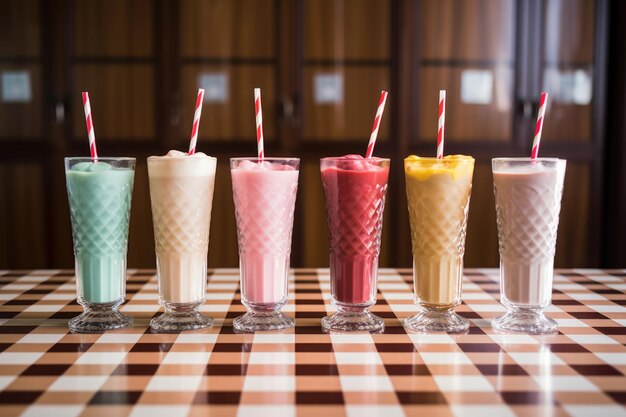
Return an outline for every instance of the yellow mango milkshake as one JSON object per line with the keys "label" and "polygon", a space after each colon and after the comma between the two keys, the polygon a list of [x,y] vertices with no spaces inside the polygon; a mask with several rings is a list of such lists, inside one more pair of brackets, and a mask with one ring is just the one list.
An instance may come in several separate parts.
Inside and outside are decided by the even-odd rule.
{"label": "yellow mango milkshake", "polygon": [[467,220],[472,183],[474,161],[473,157],[462,155],[449,155],[441,159],[420,157],[412,155],[404,160],[406,187],[414,263],[414,287],[416,303],[420,308],[420,312],[404,321],[406,326],[415,331],[435,331],[458,332],[466,330],[469,326],[467,320],[455,314],[453,308],[461,302],[461,289]]}

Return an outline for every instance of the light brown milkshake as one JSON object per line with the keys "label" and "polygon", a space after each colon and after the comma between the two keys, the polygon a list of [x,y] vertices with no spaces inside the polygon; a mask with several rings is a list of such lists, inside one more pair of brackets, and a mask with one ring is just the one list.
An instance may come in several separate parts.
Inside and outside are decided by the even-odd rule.
{"label": "light brown milkshake", "polygon": [[467,217],[472,181],[474,162],[472,157],[460,155],[451,155],[440,159],[411,156],[405,159],[405,174],[414,263],[414,281],[416,300],[421,307],[440,309],[449,309],[460,303],[463,262]]}

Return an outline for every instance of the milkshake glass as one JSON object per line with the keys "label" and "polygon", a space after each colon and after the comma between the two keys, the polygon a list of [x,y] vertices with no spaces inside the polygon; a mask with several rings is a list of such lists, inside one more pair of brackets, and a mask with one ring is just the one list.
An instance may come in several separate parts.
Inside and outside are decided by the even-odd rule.
{"label": "milkshake glass", "polygon": [[148,171],[156,253],[159,295],[159,303],[166,309],[162,315],[151,320],[150,327],[157,332],[175,332],[206,327],[212,325],[213,319],[200,314],[198,309],[205,301],[205,293],[207,277],[207,259],[211,213],[217,159],[201,153],[190,155],[177,151],[171,151],[165,156],[152,156],[148,158]]}
{"label": "milkshake glass", "polygon": [[494,158],[492,162],[499,242],[500,264],[501,303],[508,309],[505,314],[494,319],[491,324],[498,330],[539,334],[556,332],[557,323],[543,314],[543,310],[551,303],[554,259],[561,200],[566,164],[565,160],[554,158]]}
{"label": "milkshake glass", "polygon": [[247,313],[234,319],[233,324],[235,330],[239,332],[248,332],[284,329],[295,325],[294,319],[281,313],[280,309],[287,302],[292,232],[300,162],[298,158],[249,158],[232,158],[230,162],[233,192],[237,226],[242,302],[247,308]]}
{"label": "milkshake glass", "polygon": [[134,180],[135,158],[98,158],[97,162],[93,162],[91,158],[65,158],[66,183],[71,219],[74,248],[78,303],[85,309],[84,313],[70,320],[68,324],[73,332],[97,332],[126,327],[132,324],[132,318],[121,314],[118,310],[125,297],[127,247],[130,210]]}
{"label": "milkshake glass", "polygon": [[322,158],[320,167],[326,202],[330,242],[330,262],[331,300],[338,310],[335,314],[322,319],[322,328],[326,331],[380,331],[385,328],[383,320],[369,312],[369,308],[376,303],[378,262],[380,250],[385,200],[389,172],[390,160],[383,158],[364,158],[358,155],[348,155],[343,157],[333,158]]}
{"label": "milkshake glass", "polygon": [[461,297],[463,273],[463,261],[468,211],[471,191],[474,162],[472,157],[461,155],[450,155],[441,159],[410,156],[404,160],[406,185],[414,264],[413,268],[415,301],[420,311],[415,315],[405,320],[405,325],[412,330],[426,332],[432,331],[459,332],[465,331],[469,326],[468,321],[454,312],[454,308],[461,303]]}

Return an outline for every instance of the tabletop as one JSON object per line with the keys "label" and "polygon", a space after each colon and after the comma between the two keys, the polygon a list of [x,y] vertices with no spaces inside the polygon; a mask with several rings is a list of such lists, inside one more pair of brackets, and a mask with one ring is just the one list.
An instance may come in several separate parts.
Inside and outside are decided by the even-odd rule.
{"label": "tabletop", "polygon": [[69,270],[0,271],[0,414],[4,416],[125,416],[140,417],[225,416],[253,417],[310,416],[386,417],[407,416],[544,416],[601,417],[626,416],[626,270],[556,270],[552,305],[547,314],[559,323],[559,334],[546,336],[496,333],[488,321],[504,310],[499,301],[498,271],[494,269],[466,269],[462,304],[456,310],[471,321],[469,332],[459,335],[409,333],[399,321],[415,313],[410,269],[380,269],[377,302],[371,310],[386,320],[384,334],[323,334],[319,320],[332,311],[328,269],[294,269],[290,285],[290,300],[283,311],[296,317],[296,328],[280,332],[234,334],[231,319],[243,313],[236,269],[210,270],[206,303],[201,310],[216,319],[212,328],[177,334],[152,334],[147,324],[160,311],[154,270],[129,270],[126,304],[121,309],[136,319],[133,328],[99,334],[70,334],[66,322],[82,310],[75,300],[74,274]]}

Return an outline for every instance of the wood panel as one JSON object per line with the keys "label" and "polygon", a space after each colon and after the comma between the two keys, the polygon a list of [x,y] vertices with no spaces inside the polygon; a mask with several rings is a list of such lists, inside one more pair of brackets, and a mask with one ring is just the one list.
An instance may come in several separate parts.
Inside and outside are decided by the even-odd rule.
{"label": "wood panel", "polygon": [[595,11],[595,0],[545,0],[543,4],[545,17],[544,24],[545,39],[544,44],[544,59],[548,62],[560,62],[584,64],[592,63],[593,57],[593,50]]}
{"label": "wood panel", "polygon": [[[554,100],[548,104],[547,113],[543,129],[543,139],[552,142],[591,141],[591,115],[592,109],[590,105],[579,105],[571,103],[564,103]],[[529,137],[529,146],[532,141]]]}
{"label": "wood panel", "polygon": [[150,56],[153,52],[153,40],[154,2],[150,0],[73,0],[73,26],[74,56]]}
{"label": "wood panel", "polygon": [[391,170],[397,170],[397,179],[398,177],[397,189],[399,194],[397,199],[399,208],[391,215],[396,217],[397,229],[394,238],[396,242],[396,251],[395,264],[399,267],[412,267],[413,263],[412,249],[412,245],[410,233],[410,224],[408,216],[408,204],[406,196],[406,186],[404,166],[404,157],[409,156],[407,153],[396,160],[392,160]]}
{"label": "wood panel", "polygon": [[230,172],[229,159],[225,157],[219,157],[216,178],[212,212],[211,228],[209,246],[209,267],[239,267],[236,225],[233,199],[232,196],[232,185]]}
{"label": "wood panel", "polygon": [[6,268],[23,269],[30,269],[48,266],[47,259],[46,236],[47,227],[46,220],[45,188],[43,182],[42,167],[35,162],[22,162],[0,165],[0,193],[3,197],[0,201],[0,265]]}
{"label": "wood panel", "polygon": [[304,59],[389,59],[390,55],[391,21],[391,1],[387,0],[304,0],[303,12],[304,22]]}
{"label": "wood panel", "polygon": [[493,179],[490,159],[476,161],[474,173],[468,220],[468,227],[466,239],[466,245],[465,266],[470,267],[499,267],[499,258],[495,202],[493,190]]}
{"label": "wood panel", "polygon": [[137,162],[134,183],[129,230],[128,263],[129,267],[139,267],[156,268],[153,231],[153,227],[149,191],[149,184],[147,170],[147,162],[146,157],[137,157]]}
{"label": "wood panel", "polygon": [[[210,267],[230,267],[238,265],[235,222],[227,154],[242,149],[242,154],[255,154],[252,87],[263,87],[265,131],[270,153],[301,155],[303,160],[294,231],[294,266],[324,267],[328,265],[327,223],[317,155],[333,151],[340,141],[355,140],[354,152],[364,151],[380,90],[397,86],[383,120],[380,140],[388,140],[385,150],[397,156],[408,147],[435,150],[437,90],[448,88],[447,143],[498,142],[498,147],[514,150],[514,69],[533,65],[514,62],[516,42],[531,38],[516,27],[517,10],[527,10],[523,1],[509,0],[335,0],[180,0],[175,2],[142,0],[72,0],[51,5],[41,0],[1,0],[0,11],[0,69],[26,69],[32,72],[33,101],[25,104],[0,104],[0,138],[51,138],[55,144],[53,152],[35,160],[9,161],[6,156],[0,171],[0,215],[0,268],[72,267],[72,245],[61,155],[71,149],[87,149],[80,90],[90,89],[100,153],[123,149],[122,141],[137,141],[142,150],[137,169],[130,230],[129,267],[154,267],[154,249],[145,155],[165,152],[165,144],[153,139],[163,136],[172,146],[188,139],[200,72],[224,72],[230,78],[227,103],[205,103],[199,149],[219,157],[209,254]],[[553,68],[593,70],[594,83],[604,73],[592,42],[603,28],[593,26],[600,3],[592,0],[543,0],[528,6],[527,11],[543,11],[544,49],[535,51]],[[598,198],[597,184],[592,183],[597,155],[590,155],[568,165],[556,256],[557,266],[590,266],[589,250],[592,198]],[[468,267],[498,266],[497,239],[489,150],[482,147],[477,161],[469,219],[465,261]],[[412,262],[401,159],[392,160],[394,195],[388,194],[380,266],[409,266]],[[591,109],[604,100],[602,91],[593,90],[594,102],[588,107],[560,103],[554,93],[544,128],[544,140],[572,147],[591,138]],[[495,73],[493,100],[489,105],[460,104],[460,76],[463,69],[492,69]],[[345,94],[342,104],[314,104],[313,77],[319,73],[341,73],[345,79]],[[69,127],[53,123],[51,109],[44,109],[44,101],[63,99],[65,91],[70,96]],[[297,117],[278,123],[278,97],[296,97]],[[390,138],[393,103],[405,110],[396,130],[400,135]],[[16,148],[0,141],[0,153]],[[166,133],[158,127],[170,121],[174,123]],[[228,142],[244,140],[241,148]],[[201,65],[224,60],[224,65]],[[115,146],[107,147],[107,141],[119,141]],[[167,121],[157,120],[157,114],[167,117]]]}
{"label": "wood panel", "polygon": [[[303,134],[305,140],[316,139],[320,141],[347,140],[356,140],[365,148],[369,137],[381,90],[390,90],[389,70],[385,67],[367,66],[332,68],[321,66],[311,66],[304,69],[304,83]],[[314,103],[314,77],[318,74],[337,74],[343,77],[344,88],[343,101],[339,103]],[[390,100],[386,104],[385,114],[380,128],[378,140],[385,141],[389,140],[390,122],[393,118],[393,108]],[[362,152],[360,147],[355,152]]]}
{"label": "wood panel", "polygon": [[599,223],[592,226],[589,222],[589,213],[592,195],[590,178],[591,172],[589,163],[575,163],[568,160],[565,179],[557,241],[555,267],[584,267],[589,266],[590,256],[589,251],[589,227],[600,227]]}
{"label": "wood panel", "polygon": [[[67,192],[63,157],[57,154],[52,157],[48,164],[50,172],[46,177],[49,182],[46,187],[51,196],[50,200],[49,215],[51,219],[51,236],[53,236],[54,244],[49,245],[48,249],[51,253],[54,267],[74,268],[73,242],[72,237],[70,213]],[[67,157],[76,156],[67,153]],[[86,146],[85,154],[89,153]],[[46,166],[43,162],[41,166]]]}
{"label": "wood panel", "polygon": [[256,58],[273,58],[276,54],[277,23],[276,18],[276,0],[182,0],[180,4],[180,46],[181,56],[186,57],[241,58],[247,59]]}
{"label": "wood panel", "polygon": [[[544,49],[543,53],[544,65],[556,71],[569,71],[576,69],[591,73],[591,67],[594,55],[595,9],[595,0],[547,0],[543,3],[544,23]],[[590,141],[592,136],[591,129],[591,116],[592,106],[559,101],[559,91],[564,90],[571,91],[574,86],[566,84],[561,78],[556,78],[557,85],[553,86],[556,90],[548,109],[549,115],[544,126],[544,135],[547,140],[556,141]],[[572,77],[571,72],[567,77]]]}
{"label": "wood panel", "polygon": [[0,75],[5,71],[27,71],[30,76],[31,90],[31,99],[27,102],[14,102],[8,103],[0,100],[0,141],[3,138],[22,138],[39,139],[42,134],[42,96],[41,73],[39,65],[0,65]]}
{"label": "wood panel", "polygon": [[255,122],[253,89],[259,86],[262,90],[263,116],[264,122],[264,134],[267,141],[275,140],[277,123],[276,112],[277,105],[275,71],[273,66],[265,65],[252,66],[242,65],[233,66],[197,65],[183,65],[181,72],[181,111],[179,123],[181,137],[188,138],[190,134],[198,86],[198,78],[202,73],[225,74],[228,80],[228,96],[225,102],[211,102],[205,100],[200,128],[199,137],[213,141],[245,140],[250,142],[250,156],[256,152],[255,135]]}
{"label": "wood panel", "polygon": [[438,99],[439,89],[447,89],[445,137],[446,142],[508,142],[512,140],[513,130],[513,71],[507,66],[500,66],[493,68],[484,68],[492,71],[494,80],[491,104],[473,104],[463,103],[461,99],[461,74],[464,69],[473,69],[477,67],[468,67],[454,68],[438,67],[423,67],[418,78],[419,88],[417,110],[418,142],[429,142],[433,144],[433,156],[436,149]]}
{"label": "wood panel", "polygon": [[515,0],[422,0],[418,3],[419,15],[418,24],[420,53],[423,59],[438,60],[483,60],[506,61],[512,60],[514,51],[515,19]]}
{"label": "wood panel", "polygon": [[[152,66],[143,64],[127,65],[110,64],[104,65],[81,64],[74,67],[74,79],[72,91],[73,131],[75,137],[83,139],[86,135],[83,107],[80,92],[89,91],[96,136],[99,142],[127,140],[138,141],[150,141],[154,139],[155,133],[155,114],[154,71]],[[100,152],[106,156],[106,148],[100,147]]]}
{"label": "wood panel", "polygon": [[303,238],[302,243],[302,267],[327,267],[329,263],[329,242],[327,220],[325,208],[323,188],[321,180],[320,167],[319,160],[313,159],[308,159],[301,162],[300,175],[300,187],[297,204],[298,208],[301,212],[300,217],[300,233]]}
{"label": "wood panel", "polygon": [[0,7],[0,57],[37,57],[40,53],[40,15],[39,0],[2,0]]}

